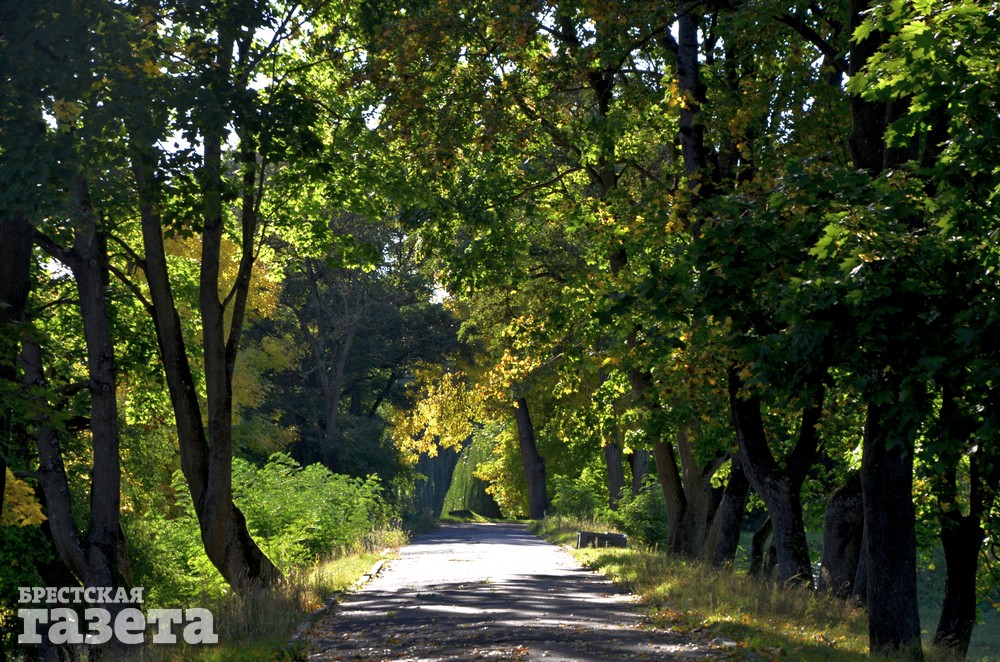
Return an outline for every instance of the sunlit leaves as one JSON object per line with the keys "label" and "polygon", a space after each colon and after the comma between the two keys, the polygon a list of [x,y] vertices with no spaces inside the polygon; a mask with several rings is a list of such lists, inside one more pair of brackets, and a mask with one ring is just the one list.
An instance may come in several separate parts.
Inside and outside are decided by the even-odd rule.
{"label": "sunlit leaves", "polygon": [[46,518],[32,488],[28,484],[14,476],[9,468],[5,467],[6,476],[2,516],[0,516],[0,526],[35,526],[41,524]]}

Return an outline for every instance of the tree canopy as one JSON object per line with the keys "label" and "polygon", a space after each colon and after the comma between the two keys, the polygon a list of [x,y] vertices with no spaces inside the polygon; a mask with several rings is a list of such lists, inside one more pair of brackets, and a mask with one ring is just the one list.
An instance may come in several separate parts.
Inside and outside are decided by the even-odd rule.
{"label": "tree canopy", "polygon": [[[994,596],[999,517],[1000,293],[1000,169],[1000,5],[972,0],[874,0],[693,2],[509,0],[236,0],[4,3],[0,9],[0,462],[3,540],[14,550],[42,543],[33,581],[55,581],[50,556],[85,587],[153,583],[165,603],[193,596],[192,576],[244,595],[280,584],[286,571],[324,549],[363,537],[367,518],[383,523],[419,510],[421,471],[441,450],[461,452],[461,488],[473,501],[512,517],[571,511],[646,512],[639,531],[672,554],[732,567],[750,512],[766,519],[773,563],[761,578],[826,590],[866,607],[872,652],[922,658],[916,577],[921,553],[941,549],[948,577],[934,642],[964,657],[984,596]],[[821,568],[806,532],[825,528]],[[173,560],[163,543],[186,540]],[[16,583],[3,575],[5,606]]]}

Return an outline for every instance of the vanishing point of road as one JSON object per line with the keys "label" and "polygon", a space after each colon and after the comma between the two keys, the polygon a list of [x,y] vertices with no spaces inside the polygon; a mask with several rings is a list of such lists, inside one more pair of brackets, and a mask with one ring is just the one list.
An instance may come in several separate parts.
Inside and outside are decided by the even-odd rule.
{"label": "vanishing point of road", "polygon": [[671,631],[647,627],[633,596],[621,593],[601,575],[582,568],[566,550],[547,543],[517,524],[447,524],[414,539],[380,569],[370,581],[315,620],[303,635],[308,660],[517,660],[534,659],[579,661],[716,659],[729,655],[704,643],[694,643]]}

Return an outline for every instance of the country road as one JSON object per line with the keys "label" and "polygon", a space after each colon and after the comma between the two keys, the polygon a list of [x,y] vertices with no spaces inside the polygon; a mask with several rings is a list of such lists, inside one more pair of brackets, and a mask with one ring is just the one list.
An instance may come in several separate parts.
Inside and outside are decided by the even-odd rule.
{"label": "country road", "polygon": [[421,660],[530,659],[595,661],[630,660],[718,659],[726,655],[701,643],[692,643],[668,631],[646,628],[632,597],[620,593],[602,576],[582,568],[567,551],[545,542],[516,524],[450,524],[418,537],[384,565],[376,577],[314,622],[304,635],[306,657],[311,660]]}

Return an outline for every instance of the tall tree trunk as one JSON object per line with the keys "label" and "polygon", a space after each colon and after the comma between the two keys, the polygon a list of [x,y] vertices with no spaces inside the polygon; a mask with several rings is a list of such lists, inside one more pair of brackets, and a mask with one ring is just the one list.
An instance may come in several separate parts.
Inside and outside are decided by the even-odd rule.
{"label": "tall tree trunk", "polygon": [[116,367],[108,304],[106,293],[109,285],[107,268],[108,262],[106,237],[98,229],[99,224],[92,207],[88,188],[83,176],[77,176],[73,186],[76,206],[77,226],[72,250],[73,258],[69,263],[77,284],[86,347],[91,403],[90,419],[91,441],[93,451],[90,500],[90,525],[87,535],[87,552],[93,580],[98,585],[112,586],[116,584],[112,574],[119,566],[117,555],[120,532],[120,463]]}
{"label": "tall tree trunk", "polygon": [[959,658],[965,658],[976,621],[976,582],[980,553],[985,536],[982,519],[992,500],[988,493],[996,488],[996,479],[1000,477],[1000,466],[992,465],[992,475],[981,472],[981,452],[969,452],[968,501],[968,512],[963,514],[963,499],[959,498],[960,482],[958,476],[959,465],[976,431],[977,424],[962,410],[960,390],[949,384],[944,386],[939,417],[943,448],[950,449],[941,457],[947,466],[933,485],[941,521],[940,535],[946,562],[945,593],[934,639],[935,645],[948,649],[951,654]]}
{"label": "tall tree trunk", "polygon": [[[871,652],[877,654],[904,654],[915,659],[922,659],[915,573],[916,541],[912,497],[913,441],[906,439],[909,435],[887,423],[887,406],[870,403],[865,430],[861,473],[864,508],[863,557],[860,564],[865,568],[866,599],[868,606],[869,643]],[[893,116],[893,103],[866,100],[857,94],[849,98],[852,125],[848,141],[855,166],[875,177],[910,156],[906,151],[890,150],[885,143],[885,132]],[[872,31],[866,38],[852,44],[849,60],[850,76],[859,73],[887,38],[883,32]],[[851,0],[849,4],[850,31],[854,31],[866,19],[866,14],[873,4],[872,0]],[[890,393],[895,400],[898,389]]]}
{"label": "tall tree trunk", "polygon": [[743,470],[741,456],[738,452],[732,455],[729,479],[716,517],[718,521],[718,532],[711,559],[714,567],[732,566],[738,548],[742,522],[750,489],[750,485]]}
{"label": "tall tree trunk", "polygon": [[714,183],[708,169],[708,152],[706,148],[701,110],[706,98],[706,89],[700,78],[700,17],[691,12],[699,10],[698,5],[689,5],[678,16],[678,38],[675,46],[678,87],[686,102],[681,105],[679,121],[679,135],[683,162],[688,187],[696,201],[706,199],[712,195]]}
{"label": "tall tree trunk", "polygon": [[890,418],[887,411],[890,405],[869,404],[865,428],[861,474],[864,508],[864,536],[867,547],[867,593],[870,648],[873,653],[902,655],[915,659],[922,658],[916,582],[916,543],[914,506],[912,501],[913,455],[913,441],[900,436],[897,422]]}
{"label": "tall tree trunk", "polygon": [[817,443],[815,424],[819,419],[821,408],[817,403],[803,411],[799,435],[796,445],[789,457],[785,471],[780,469],[769,448],[762,420],[759,396],[744,397],[741,393],[742,383],[735,368],[731,368],[729,380],[730,402],[743,467],[751,484],[765,502],[772,523],[777,557],[779,581],[812,585],[811,566],[802,515],[800,491],[807,471],[816,457]]}
{"label": "tall tree trunk", "polygon": [[934,639],[935,645],[945,647],[961,660],[966,656],[976,620],[977,597],[976,592],[976,580],[979,563],[979,556],[985,533],[980,523],[978,515],[962,515],[956,510],[943,514],[941,537],[946,563],[946,574],[945,593]]}
{"label": "tall tree trunk", "polygon": [[[145,254],[144,266],[150,299],[149,310],[153,319],[176,423],[181,457],[181,467],[190,490],[206,553],[213,564],[236,591],[244,592],[279,581],[280,573],[250,537],[244,517],[232,500],[232,374],[240,338],[254,256],[252,244],[256,230],[252,206],[243,205],[243,251],[233,292],[219,301],[219,264],[222,234],[219,174],[221,141],[218,135],[206,139],[206,180],[219,190],[206,190],[206,202],[203,241],[200,305],[202,311],[208,418],[208,426],[204,422],[167,267],[159,189],[154,177],[155,149],[143,143],[140,137],[150,132],[141,124],[142,118],[132,118],[139,126],[130,127],[132,166],[138,193],[142,235]],[[233,307],[227,340],[223,313],[226,302]]]}
{"label": "tall tree trunk", "polygon": [[654,439],[653,444],[653,454],[658,478],[665,500],[667,512],[669,537],[668,548],[675,553],[679,553],[681,548],[681,536],[682,528],[681,524],[686,506],[686,499],[676,458],[676,453],[672,442],[662,439]]}
{"label": "tall tree trunk", "polygon": [[625,486],[624,466],[623,464],[624,460],[621,446],[616,442],[604,443],[603,452],[606,467],[609,492],[609,508],[616,511]]}
{"label": "tall tree trunk", "polygon": [[517,426],[522,463],[527,483],[529,507],[529,517],[533,519],[543,519],[549,506],[546,487],[546,473],[544,459],[538,454],[533,425],[530,416],[526,399],[522,397],[516,400],[514,411]]}
{"label": "tall tree trunk", "polygon": [[[89,524],[85,537],[81,540],[71,513],[72,508],[57,435],[48,425],[41,425],[36,436],[41,465],[40,478],[50,512],[50,528],[60,556],[86,586],[117,586],[129,575],[126,554],[121,554],[120,499],[120,464],[117,398],[117,376],[109,310],[106,292],[109,286],[107,244],[92,206],[86,180],[78,174],[71,184],[72,198],[70,217],[74,226],[74,241],[71,249],[66,250],[39,232],[35,237],[47,252],[70,268],[76,282],[87,353],[88,387],[90,394],[89,426],[91,434],[92,459]],[[26,378],[40,386],[43,382],[41,350],[35,343],[25,344],[23,355]]]}
{"label": "tall tree trunk", "polygon": [[725,455],[721,453],[703,465],[697,459],[694,452],[695,437],[698,427],[682,427],[677,437],[677,446],[683,480],[683,488],[686,506],[680,522],[681,537],[679,543],[679,552],[689,558],[698,558],[703,556],[710,523],[716,509],[716,497],[711,482],[712,478],[725,459]]}
{"label": "tall tree trunk", "polygon": [[[333,471],[342,469],[343,460],[342,453],[343,449],[339,423],[345,373],[355,337],[360,326],[364,297],[360,281],[355,281],[353,285],[355,297],[353,314],[339,339],[334,337],[334,330],[324,308],[319,288],[320,281],[312,260],[307,258],[305,262],[305,272],[314,319],[309,319],[305,309],[298,309],[293,311],[298,320],[300,328],[311,349],[323,397],[322,454],[324,464]],[[350,301],[344,294],[345,316],[349,313]],[[311,330],[312,321],[316,324],[317,332]]]}
{"label": "tall tree trunk", "polygon": [[633,496],[638,496],[642,489],[645,477],[649,470],[650,451],[643,449],[637,449],[627,456],[631,471],[631,491]]}

